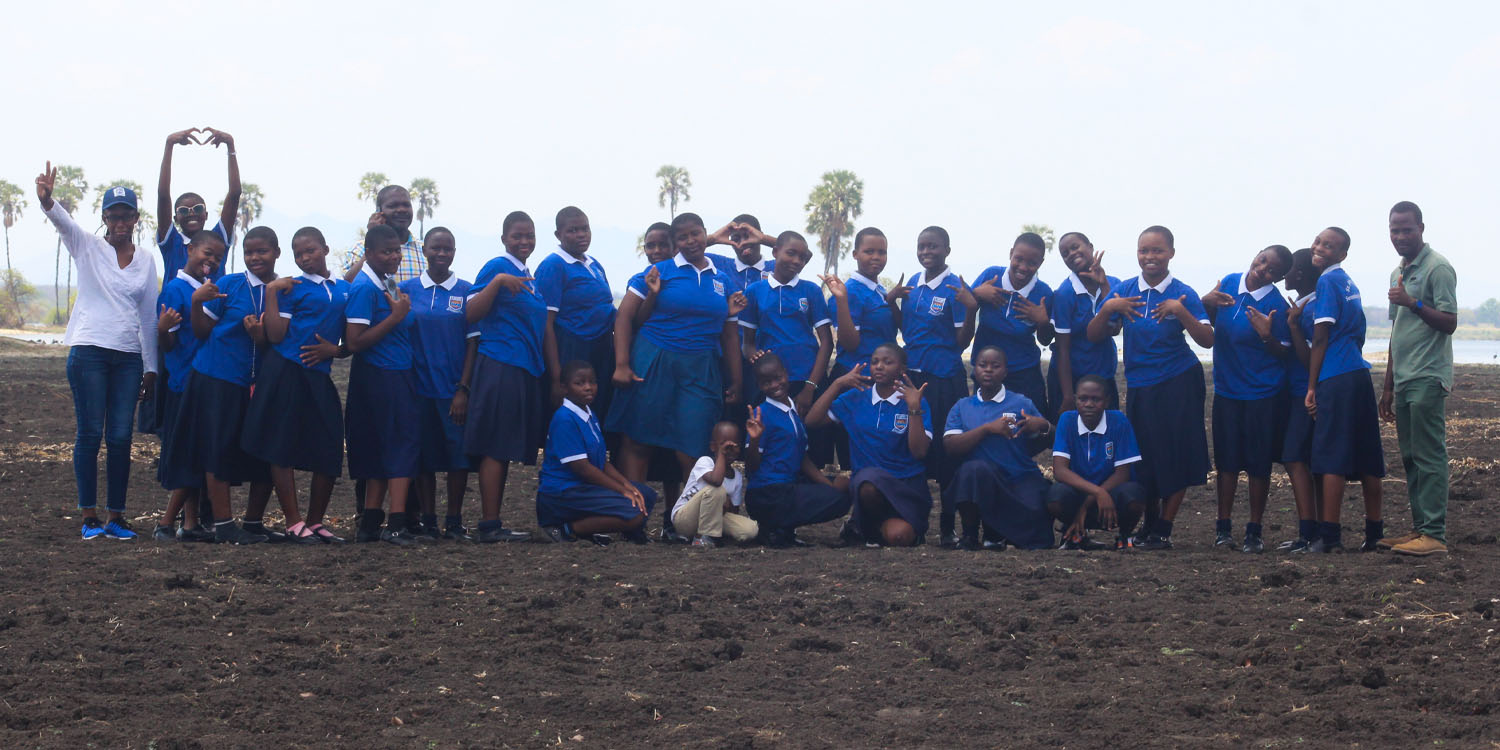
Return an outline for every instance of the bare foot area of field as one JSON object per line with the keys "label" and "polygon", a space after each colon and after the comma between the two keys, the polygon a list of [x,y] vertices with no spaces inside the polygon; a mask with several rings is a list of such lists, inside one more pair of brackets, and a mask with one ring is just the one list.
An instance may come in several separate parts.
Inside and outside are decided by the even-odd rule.
{"label": "bare foot area of field", "polygon": [[[70,460],[73,418],[61,350],[0,341],[0,745],[7,747],[350,747],[377,748],[702,746],[731,747],[930,746],[1478,746],[1500,738],[1495,608],[1500,570],[1496,498],[1499,367],[1462,367],[1449,411],[1453,475],[1449,556],[1417,560],[1361,553],[1298,559],[1213,550],[1214,501],[1208,486],[1190,492],[1169,553],[951,552],[928,546],[905,551],[836,548],[836,523],[803,532],[814,548],[786,551],[576,544],[296,547],[157,544],[148,535],[166,497],[153,483],[154,438],[137,438],[130,515],[141,539],[80,541]],[[1387,427],[1386,517],[1393,533],[1410,527],[1394,430]],[[508,526],[534,529],[534,469],[515,473],[503,513]],[[1290,491],[1283,477],[1274,486],[1265,536],[1269,547],[1296,534]],[[1346,538],[1359,541],[1363,522],[1353,485],[1345,511]],[[352,508],[350,482],[336,489],[335,512]],[[1237,536],[1246,520],[1242,496],[1235,520]],[[466,516],[473,524],[478,505],[473,489]]]}

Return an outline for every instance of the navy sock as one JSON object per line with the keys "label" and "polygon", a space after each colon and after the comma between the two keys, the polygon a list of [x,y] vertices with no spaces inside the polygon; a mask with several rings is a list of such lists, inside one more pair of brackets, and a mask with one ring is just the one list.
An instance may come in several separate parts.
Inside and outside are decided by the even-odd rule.
{"label": "navy sock", "polygon": [[1341,525],[1336,522],[1319,522],[1319,529],[1320,535],[1326,545],[1333,546],[1337,546],[1341,545]]}
{"label": "navy sock", "polygon": [[1367,540],[1373,541],[1381,539],[1384,535],[1384,528],[1383,521],[1376,520],[1376,521],[1367,520],[1365,523],[1365,535]]}
{"label": "navy sock", "polygon": [[1247,536],[1262,537],[1262,524],[1253,522],[1247,522],[1245,529],[1245,534]]}
{"label": "navy sock", "polygon": [[437,516],[434,514],[424,514],[421,515],[421,522],[424,527],[435,528],[437,525]]}
{"label": "navy sock", "polygon": [[1216,535],[1226,536],[1231,533],[1232,525],[1232,519],[1216,519]]}
{"label": "navy sock", "polygon": [[407,520],[408,522],[407,513],[389,513],[386,522],[386,528],[392,533],[404,531],[408,528]]}
{"label": "navy sock", "polygon": [[1314,520],[1299,520],[1298,524],[1299,532],[1299,537],[1303,540],[1311,542],[1319,537],[1319,529],[1318,522]]}
{"label": "navy sock", "polygon": [[482,521],[478,524],[478,530],[482,532],[492,530],[498,530],[503,528],[502,522],[498,519],[494,520]]}
{"label": "navy sock", "polygon": [[452,529],[458,528],[462,526],[462,519],[461,515],[445,515],[445,528]]}
{"label": "navy sock", "polygon": [[1156,534],[1163,538],[1170,538],[1173,527],[1173,522],[1165,519],[1158,519],[1155,526]]}

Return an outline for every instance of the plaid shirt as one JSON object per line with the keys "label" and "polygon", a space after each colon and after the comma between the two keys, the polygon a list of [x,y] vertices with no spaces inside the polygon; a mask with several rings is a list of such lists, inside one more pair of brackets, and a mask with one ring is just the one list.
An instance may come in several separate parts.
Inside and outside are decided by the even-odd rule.
{"label": "plaid shirt", "polygon": [[[423,250],[423,242],[413,234],[410,239],[402,247],[403,252],[401,261],[395,274],[395,278],[398,283],[407,280],[418,278],[426,271],[427,264]],[[353,268],[354,264],[364,258],[365,252],[365,243],[359,242],[344,257],[344,269],[346,273]]]}

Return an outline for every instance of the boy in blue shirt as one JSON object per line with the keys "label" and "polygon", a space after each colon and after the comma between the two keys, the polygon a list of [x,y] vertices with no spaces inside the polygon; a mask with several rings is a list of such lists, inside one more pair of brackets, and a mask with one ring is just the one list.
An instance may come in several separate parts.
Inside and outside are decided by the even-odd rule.
{"label": "boy in blue shirt", "polygon": [[1124,414],[1116,410],[1106,410],[1108,391],[1104,379],[1097,375],[1085,375],[1079,379],[1073,400],[1078,408],[1061,414],[1053,444],[1053,470],[1055,483],[1050,490],[1047,502],[1048,512],[1064,526],[1064,549],[1092,550],[1108,547],[1090,540],[1087,529],[1119,530],[1115,549],[1128,548],[1132,530],[1145,509],[1144,487],[1132,480],[1132,465],[1142,460],[1133,429]]}
{"label": "boy in blue shirt", "polygon": [[823,380],[833,347],[829,314],[818,285],[797,277],[811,256],[805,240],[799,233],[788,231],[779,235],[774,253],[777,262],[773,273],[764,279],[753,283],[744,291],[748,306],[739,314],[739,324],[742,328],[743,355],[747,361],[755,362],[759,349],[778,354],[791,380],[788,393],[801,413],[810,408],[816,388]]}
{"label": "boy in blue shirt", "polygon": [[754,372],[765,399],[762,405],[751,410],[746,424],[747,444],[744,457],[748,483],[746,504],[749,515],[759,524],[761,541],[771,547],[803,546],[795,533],[795,527],[832,521],[845,515],[851,507],[846,485],[832,483],[807,456],[808,429],[790,395],[787,371],[781,358],[776,353],[764,353],[754,362]]}

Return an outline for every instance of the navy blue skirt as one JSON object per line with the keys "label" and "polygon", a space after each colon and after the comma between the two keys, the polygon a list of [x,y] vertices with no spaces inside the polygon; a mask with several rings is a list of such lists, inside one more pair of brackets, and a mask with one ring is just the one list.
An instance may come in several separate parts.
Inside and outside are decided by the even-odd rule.
{"label": "navy blue skirt", "polygon": [[[864,529],[864,512],[859,501],[859,490],[865,484],[873,484],[900,518],[912,526],[919,541],[928,529],[933,500],[928,488],[926,477],[920,475],[904,479],[895,477],[885,470],[877,467],[867,467],[857,472],[852,476],[849,489],[852,504],[851,521],[858,528]],[[886,519],[870,519],[878,523]]]}
{"label": "navy blue skirt", "polygon": [[1127,388],[1127,414],[1136,435],[1142,456],[1135,476],[1145,489],[1147,500],[1164,499],[1181,490],[1206,483],[1210,462],[1204,424],[1204,406],[1206,387],[1202,364],[1195,362],[1191,367],[1165,381],[1149,386]]}
{"label": "navy blue skirt", "polygon": [[[1048,407],[1056,413],[1047,414],[1050,420],[1056,423],[1061,413],[1061,407],[1064,395],[1060,383],[1060,370],[1055,365],[1055,358],[1049,362],[1046,376],[1047,386]],[[1119,390],[1114,377],[1106,378],[1106,403],[1105,408],[1111,410],[1119,410],[1120,406]],[[1075,391],[1077,380],[1088,373],[1079,373],[1075,371],[1074,376]]]}
{"label": "navy blue skirt", "polygon": [[250,401],[242,434],[242,446],[247,453],[269,464],[334,477],[342,475],[344,444],[344,417],[338,392],[329,374],[306,368],[273,351],[263,358],[255,389]]}
{"label": "navy blue skirt", "polygon": [[1281,462],[1285,464],[1295,463],[1310,464],[1312,456],[1312,449],[1315,430],[1315,419],[1307,413],[1301,393],[1290,393],[1284,410],[1285,424],[1282,451],[1280,457]]}
{"label": "navy blue skirt", "polygon": [[537,454],[544,444],[546,429],[553,412],[541,379],[522,368],[495,360],[480,353],[476,358],[471,380],[471,391],[463,435],[464,451],[476,461],[481,458],[535,465]]}
{"label": "navy blue skirt", "polygon": [[970,379],[967,371],[961,371],[947,377],[937,377],[914,371],[908,371],[912,382],[919,387],[926,384],[924,396],[928,404],[934,435],[926,457],[928,476],[938,481],[945,488],[951,480],[956,467],[944,449],[941,437],[949,412],[956,403],[970,395],[969,385]]}
{"label": "navy blue skirt", "polygon": [[450,414],[451,398],[419,397],[420,421],[420,469],[423,474],[477,470],[477,465],[467,454],[464,442],[464,427],[454,422]]}
{"label": "navy blue skirt", "polygon": [[597,384],[597,392],[591,407],[598,414],[608,414],[613,398],[614,387],[612,380],[615,363],[614,338],[612,330],[592,340],[582,339],[566,331],[559,326],[553,326],[557,343],[559,366],[575,360],[588,362],[594,368]]}
{"label": "navy blue skirt", "polygon": [[413,369],[388,370],[356,360],[350,370],[345,421],[349,473],[351,478],[370,480],[416,477],[419,467],[419,400],[416,375]]}
{"label": "navy blue skirt", "polygon": [[[629,499],[615,490],[595,485],[584,485],[567,490],[560,494],[537,494],[537,515],[539,526],[555,526],[594,516],[609,516],[630,520],[642,515]],[[632,482],[645,501],[647,516],[656,503],[659,495],[644,483]]]}
{"label": "navy blue skirt", "polygon": [[157,478],[163,488],[169,490],[199,488],[203,483],[203,473],[193,471],[187,462],[188,458],[176,436],[175,424],[184,396],[167,388],[164,379],[159,379],[160,386],[157,390],[156,400],[161,412],[159,420],[161,444],[161,452],[157,467]]}
{"label": "navy blue skirt", "polygon": [[198,476],[212,474],[216,479],[233,484],[269,481],[269,467],[242,450],[241,441],[245,415],[250,399],[250,388],[212,377],[194,370],[183,395],[172,428],[176,467]]}
{"label": "navy blue skirt", "polygon": [[1266,478],[1270,476],[1272,464],[1281,458],[1287,413],[1285,393],[1281,392],[1274,396],[1252,400],[1232,399],[1215,394],[1212,407],[1212,425],[1214,464],[1217,472],[1237,474],[1242,471],[1253,477]]}
{"label": "navy blue skirt", "polygon": [[[809,441],[807,453],[816,467],[825,467],[837,460],[840,466],[848,470],[851,466],[849,454],[848,435],[841,423],[831,421],[823,426],[809,429]],[[829,370],[826,376],[815,392],[814,402],[824,394],[835,380],[848,372],[849,368],[834,364]]]}
{"label": "navy blue skirt", "polygon": [[950,486],[945,492],[953,506],[963,503],[974,503],[987,529],[1002,536],[1012,544],[1025,549],[1048,549],[1053,543],[1053,520],[1046,510],[1046,499],[1052,484],[1038,472],[1015,478],[1006,478],[997,465],[982,459],[971,459],[960,465]]}
{"label": "navy blue skirt", "polygon": [[1316,447],[1311,460],[1312,474],[1341,475],[1352,478],[1365,476],[1384,477],[1386,472],[1376,398],[1369,371],[1362,368],[1320,381],[1316,388],[1317,410],[1313,440]]}
{"label": "navy blue skirt", "polygon": [[633,343],[632,368],[643,381],[616,392],[611,409],[604,424],[607,430],[620,432],[642,445],[668,448],[693,457],[706,455],[712,426],[720,419],[723,409],[720,357],[715,351],[691,352],[675,352],[660,348],[642,336]]}
{"label": "navy blue skirt", "polygon": [[1048,399],[1049,397],[1045,379],[1042,372],[1040,364],[1032,367],[1019,370],[1010,370],[1003,382],[1004,387],[1009,391],[1021,394],[1029,398],[1040,411],[1041,416],[1051,419],[1051,412]]}

